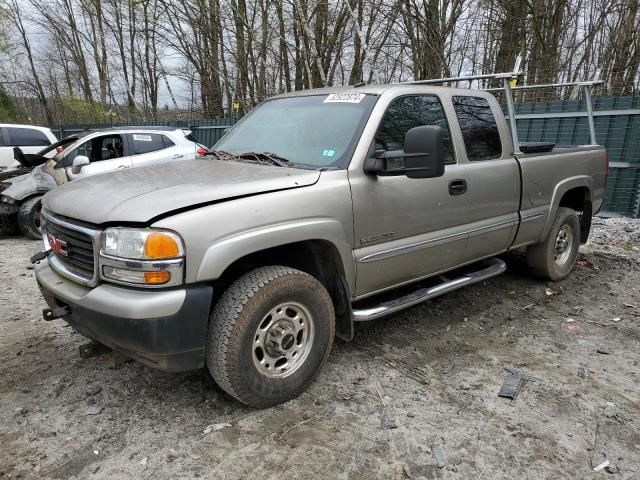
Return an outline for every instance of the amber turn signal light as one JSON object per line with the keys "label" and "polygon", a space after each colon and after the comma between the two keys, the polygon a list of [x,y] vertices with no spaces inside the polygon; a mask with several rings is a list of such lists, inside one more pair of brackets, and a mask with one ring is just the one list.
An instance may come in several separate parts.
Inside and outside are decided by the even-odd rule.
{"label": "amber turn signal light", "polygon": [[144,273],[144,277],[145,283],[158,285],[167,283],[171,277],[170,272],[166,271],[148,271]]}
{"label": "amber turn signal light", "polygon": [[180,247],[176,240],[170,235],[160,232],[153,232],[147,236],[144,249],[144,254],[146,258],[154,259],[167,258],[174,258],[180,256]]}

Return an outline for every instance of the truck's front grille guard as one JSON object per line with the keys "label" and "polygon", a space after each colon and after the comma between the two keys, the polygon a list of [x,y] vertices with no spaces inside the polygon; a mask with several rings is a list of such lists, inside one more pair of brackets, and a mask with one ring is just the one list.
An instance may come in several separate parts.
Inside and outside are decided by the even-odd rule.
{"label": "truck's front grille guard", "polygon": [[92,287],[97,286],[99,279],[99,258],[98,260],[101,231],[72,223],[60,218],[43,208],[41,212],[41,220],[44,246],[46,251],[51,249],[46,233],[46,224],[50,223],[72,230],[82,233],[90,237],[92,242],[94,266],[92,276],[88,277],[76,271],[71,270],[59,257],[54,254],[49,255],[49,263],[52,268],[61,275],[71,280],[84,285]]}

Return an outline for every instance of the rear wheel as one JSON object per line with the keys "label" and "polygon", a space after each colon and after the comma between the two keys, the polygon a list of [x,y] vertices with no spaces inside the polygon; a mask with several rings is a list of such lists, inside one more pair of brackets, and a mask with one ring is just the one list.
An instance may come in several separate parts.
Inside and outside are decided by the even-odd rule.
{"label": "rear wheel", "polygon": [[535,275],[555,281],[561,281],[568,276],[574,268],[580,243],[580,224],[578,215],[574,210],[564,207],[560,207],[547,237],[540,243],[527,248],[527,258],[530,269]]}
{"label": "rear wheel", "polygon": [[22,234],[29,238],[37,240],[41,238],[41,201],[42,197],[38,196],[27,199],[20,207],[18,214],[18,225]]}
{"label": "rear wheel", "polygon": [[254,270],[237,279],[222,295],[210,317],[207,345],[207,365],[215,381],[222,389],[241,402],[254,407],[264,408],[284,402],[299,395],[311,382],[328,357],[333,341],[335,329],[335,317],[332,301],[324,286],[312,276],[298,270],[281,266],[269,266]]}

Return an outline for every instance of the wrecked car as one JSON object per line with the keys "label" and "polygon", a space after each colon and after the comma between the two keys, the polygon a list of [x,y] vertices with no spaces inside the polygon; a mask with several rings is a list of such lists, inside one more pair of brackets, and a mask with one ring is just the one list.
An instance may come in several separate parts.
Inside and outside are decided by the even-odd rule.
{"label": "wrecked car", "polygon": [[[42,195],[59,185],[81,178],[118,170],[184,160],[194,159],[198,155],[206,153],[207,149],[195,141],[190,131],[172,127],[122,127],[101,130],[87,131],[72,135],[36,154],[24,154],[20,148],[14,148],[14,157],[25,169],[31,169],[28,173],[4,179],[0,184],[0,213],[13,220],[23,234],[32,239],[41,239],[41,222],[40,215]],[[51,151],[56,153],[51,158]]]}
{"label": "wrecked car", "polygon": [[592,216],[602,205],[608,167],[605,149],[595,144],[566,149],[539,143],[530,154],[514,142],[498,101],[488,92],[413,84],[398,84],[307,90],[276,97],[263,102],[226,133],[210,152],[212,160],[136,169],[73,182],[48,193],[43,200],[43,250],[34,257],[36,278],[49,307],[42,312],[46,320],[62,318],[89,339],[155,368],[167,371],[185,371],[207,367],[215,382],[232,397],[254,407],[269,407],[296,397],[311,383],[328,357],[335,337],[352,340],[355,322],[373,320],[504,272],[507,265],[495,256],[525,246],[532,273],[557,282],[568,276],[574,267],[579,245],[588,239]]}

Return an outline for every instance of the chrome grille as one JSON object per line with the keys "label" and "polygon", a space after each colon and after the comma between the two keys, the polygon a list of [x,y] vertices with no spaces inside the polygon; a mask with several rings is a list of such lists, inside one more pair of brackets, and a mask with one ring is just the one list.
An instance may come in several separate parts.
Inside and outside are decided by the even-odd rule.
{"label": "chrome grille", "polygon": [[46,250],[52,250],[49,260],[51,267],[62,275],[82,284],[93,286],[98,282],[96,255],[100,235],[100,231],[62,219],[43,209],[42,213],[43,227],[43,239]]}

